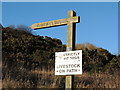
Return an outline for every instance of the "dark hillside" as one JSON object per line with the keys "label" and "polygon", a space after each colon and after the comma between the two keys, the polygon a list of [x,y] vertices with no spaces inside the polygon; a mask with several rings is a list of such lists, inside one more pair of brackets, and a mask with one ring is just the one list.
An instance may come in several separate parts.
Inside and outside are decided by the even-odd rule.
{"label": "dark hillside", "polygon": [[[54,53],[58,51],[65,51],[65,45],[62,45],[62,44],[61,40],[55,39],[45,36],[46,37],[40,36],[35,36],[30,33],[21,30],[13,29],[8,27],[2,29],[2,35],[3,45],[2,49],[3,53],[3,65],[10,68],[22,66],[27,69],[31,69],[42,68],[42,67],[47,68],[54,68]],[[106,50],[101,48],[98,48],[93,45],[88,43],[89,44],[83,45],[80,44],[76,46],[76,49],[82,49],[83,51],[83,71],[88,71],[86,72],[93,71],[103,71],[110,69],[112,70],[114,64],[115,64],[114,69],[117,70],[119,66],[118,63],[118,56],[113,55]],[[109,66],[110,64],[110,68]],[[107,69],[106,68],[107,66]]]}
{"label": "dark hillside", "polygon": [[[55,52],[61,52],[66,50],[66,46],[62,44],[61,40],[57,39],[55,39],[45,36],[46,37],[41,36],[37,36],[33,35],[30,33],[23,30],[14,29],[9,27],[5,27],[7,28],[2,28],[2,62],[3,76],[3,80],[7,77],[17,80],[22,80],[22,82],[26,82],[28,80],[33,77],[37,80],[37,76],[31,75],[29,75],[30,72],[36,70],[42,70],[49,71],[53,70],[54,72],[54,65],[55,59],[54,61],[55,56]],[[87,72],[92,73],[97,72],[95,73],[102,72],[108,72],[111,74],[118,71],[120,68],[120,54],[119,56],[113,55],[106,50],[102,48],[97,48],[97,47],[89,43],[85,45],[80,44],[76,46],[76,48],[77,50],[82,49],[83,51],[83,72]],[[30,87],[36,87],[34,85]],[[28,75],[30,76],[25,76]],[[35,83],[37,82],[32,82]],[[23,86],[26,87],[28,86]]]}
{"label": "dark hillside", "polygon": [[[3,29],[2,28],[3,48],[2,46],[3,54],[3,65],[4,65],[11,68],[16,67],[22,66],[27,69],[32,69],[46,67],[47,69],[47,64],[49,63],[53,63],[54,61],[54,52],[57,51],[61,51],[65,50],[65,46],[63,46],[61,41],[57,39],[52,39],[52,38],[45,36],[47,37],[39,36],[35,36],[30,33],[24,31],[20,31],[16,29],[13,29],[8,27]],[[50,65],[49,67],[51,67]]]}

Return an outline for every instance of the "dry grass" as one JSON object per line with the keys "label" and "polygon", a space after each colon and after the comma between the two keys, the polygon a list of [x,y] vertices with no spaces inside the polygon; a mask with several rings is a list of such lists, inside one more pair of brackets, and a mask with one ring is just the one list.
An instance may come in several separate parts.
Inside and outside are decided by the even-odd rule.
{"label": "dry grass", "polygon": [[[64,88],[65,86],[65,76],[55,76],[54,74],[54,70],[50,71],[45,71],[44,69],[42,70],[29,71],[23,71],[28,73],[21,73],[25,75],[20,75],[24,77],[22,77],[18,79],[18,77],[14,78],[10,78],[12,77],[10,75],[6,75],[2,82],[3,88]],[[112,75],[111,75],[107,73],[95,73],[91,74],[87,73],[83,73],[82,75],[76,75],[74,79],[75,80],[74,83],[74,87],[77,88],[119,88],[120,84],[120,77],[117,73]]]}
{"label": "dry grass", "polygon": [[87,73],[84,73],[80,76],[76,76],[76,88],[118,88],[120,83],[119,78],[120,80],[120,76],[117,74],[109,75],[111,74],[105,73],[95,73],[91,74]]}
{"label": "dry grass", "polygon": [[86,44],[77,44],[76,46],[76,50],[83,50],[87,48],[89,50],[96,49],[97,47],[92,44],[88,43],[84,43]]}

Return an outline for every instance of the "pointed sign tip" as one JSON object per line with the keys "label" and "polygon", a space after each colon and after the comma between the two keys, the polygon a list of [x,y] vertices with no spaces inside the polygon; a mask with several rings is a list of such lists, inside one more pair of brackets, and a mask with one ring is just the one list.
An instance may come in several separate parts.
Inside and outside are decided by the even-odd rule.
{"label": "pointed sign tip", "polygon": [[32,25],[29,27],[32,29],[34,29]]}

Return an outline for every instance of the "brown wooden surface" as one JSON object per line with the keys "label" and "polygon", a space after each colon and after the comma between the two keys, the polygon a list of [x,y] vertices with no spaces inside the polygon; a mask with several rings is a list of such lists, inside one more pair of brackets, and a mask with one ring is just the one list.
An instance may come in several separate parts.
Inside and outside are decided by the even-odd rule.
{"label": "brown wooden surface", "polygon": [[52,27],[56,26],[67,25],[69,23],[75,23],[79,22],[79,16],[74,16],[76,17],[71,17],[63,19],[55,20],[46,22],[36,23],[30,26],[30,28],[34,29],[38,29]]}
{"label": "brown wooden surface", "polygon": [[[75,36],[76,28],[75,23],[71,22],[70,22],[66,25],[68,26],[67,35],[67,46],[66,50],[69,51],[70,51],[74,50],[75,46]],[[74,76],[72,75],[68,75],[70,76],[66,76],[66,83],[65,84],[66,90],[72,90],[74,86]],[[72,10],[68,12],[68,18],[76,16],[76,13]],[[78,21],[79,21],[79,20],[78,19]]]}

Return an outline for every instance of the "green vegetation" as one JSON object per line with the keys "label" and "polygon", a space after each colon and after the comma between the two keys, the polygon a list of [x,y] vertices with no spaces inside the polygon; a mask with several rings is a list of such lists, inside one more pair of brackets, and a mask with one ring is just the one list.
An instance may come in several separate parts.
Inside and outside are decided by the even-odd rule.
{"label": "green vegetation", "polygon": [[[3,88],[51,88],[49,87],[55,88],[64,87],[64,84],[65,76],[56,76],[54,75],[55,57],[55,52],[61,52],[66,50],[66,45],[62,44],[61,40],[57,39],[55,39],[45,36],[36,36],[31,34],[31,32],[21,29],[21,30],[13,28],[7,27],[6,28],[2,28],[2,66],[3,78],[2,76],[3,82]],[[104,73],[110,74],[105,76],[113,75],[117,76],[116,73],[119,73],[120,65],[120,55],[113,55],[106,50],[102,48],[98,48],[95,46],[91,44],[88,43],[84,45],[82,44],[75,45],[77,50],[82,49],[83,51],[83,73],[82,77],[85,73],[87,73],[86,77],[89,76],[92,80],[92,84],[97,83],[97,80],[93,80],[93,75],[95,72],[95,76],[96,75]],[[86,83],[78,77],[75,78],[76,83],[80,83],[76,87],[80,88],[84,88],[80,85]],[[92,85],[96,88],[102,88],[99,86],[95,87],[95,85]],[[88,75],[92,73],[92,77]],[[96,79],[100,79],[97,76]],[[116,80],[115,76],[113,80]],[[88,86],[91,87],[93,86]],[[108,88],[110,87],[105,87]]]}

